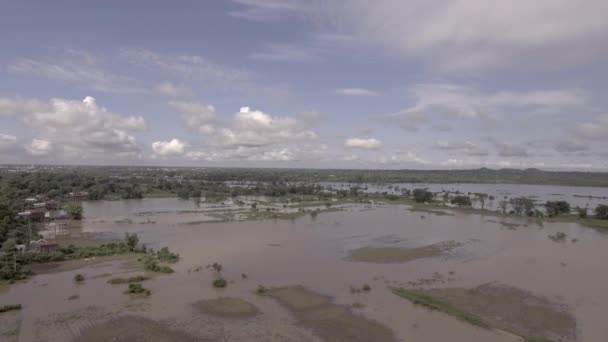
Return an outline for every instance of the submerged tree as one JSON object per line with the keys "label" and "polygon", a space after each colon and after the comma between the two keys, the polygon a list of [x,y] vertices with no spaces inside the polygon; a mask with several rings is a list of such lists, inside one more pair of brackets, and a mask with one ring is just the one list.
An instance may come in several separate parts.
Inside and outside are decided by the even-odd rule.
{"label": "submerged tree", "polygon": [[451,203],[459,207],[470,207],[472,206],[472,202],[470,197],[465,195],[458,195],[460,196],[455,196],[451,201]]}
{"label": "submerged tree", "polygon": [[566,214],[570,212],[570,206],[568,202],[564,201],[547,201],[545,204],[547,215],[552,217],[557,216],[560,214],[564,213]]}
{"label": "submerged tree", "polygon": [[413,190],[413,196],[415,201],[419,203],[430,202],[433,200],[433,193],[429,191],[426,189],[419,188]]}
{"label": "submerged tree", "polygon": [[605,205],[601,204],[597,206],[594,211],[595,217],[599,219],[608,219],[608,205]]}

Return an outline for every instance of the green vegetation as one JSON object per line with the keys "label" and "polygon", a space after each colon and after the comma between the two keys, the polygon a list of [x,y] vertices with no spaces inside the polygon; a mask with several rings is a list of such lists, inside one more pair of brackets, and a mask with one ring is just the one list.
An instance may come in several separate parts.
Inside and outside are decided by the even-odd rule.
{"label": "green vegetation", "polygon": [[268,290],[265,286],[261,285],[259,285],[256,290],[256,293],[261,295],[265,294]]}
{"label": "green vegetation", "polygon": [[74,203],[69,203],[63,206],[63,208],[70,217],[71,219],[76,220],[81,220],[82,218],[82,207],[80,204]]}
{"label": "green vegetation", "polygon": [[457,308],[453,306],[448,302],[439,298],[427,294],[419,290],[400,288],[391,288],[393,293],[399,296],[407,299],[416,305],[423,306],[432,310],[439,311],[447,314],[477,326],[488,329],[491,327],[479,317]]}
{"label": "green vegetation", "polygon": [[229,297],[221,297],[215,299],[205,300],[194,303],[194,306],[203,312],[206,313],[219,316],[236,318],[249,317],[253,316],[259,313],[259,311],[256,306],[242,299]]}
{"label": "green vegetation", "polygon": [[600,204],[595,208],[594,213],[595,217],[598,219],[604,220],[608,220],[608,205],[602,205]]}
{"label": "green vegetation", "polygon": [[0,306],[0,313],[2,313],[12,311],[20,310],[22,309],[22,305],[20,304],[16,304],[12,305],[6,305]]}
{"label": "green vegetation", "polygon": [[143,260],[144,269],[148,271],[160,273],[172,273],[174,272],[172,268],[166,265],[163,265],[159,263],[159,261],[156,256],[152,255],[147,255],[143,258],[142,262]]}
{"label": "green vegetation", "polygon": [[79,273],[74,276],[74,281],[79,283],[84,282],[85,278],[82,274]]}
{"label": "green vegetation", "polygon": [[441,243],[425,246],[412,248],[390,247],[364,247],[353,250],[350,251],[350,260],[357,262],[388,263],[393,263],[406,262],[419,259],[439,256],[459,246],[459,244],[453,241],[447,241]]}
{"label": "green vegetation", "polygon": [[139,241],[138,235],[136,234],[129,234],[128,232],[126,233],[125,234],[125,242],[129,251],[134,251]]}
{"label": "green vegetation", "polygon": [[465,195],[460,195],[453,198],[452,197],[451,203],[459,207],[471,207],[472,205],[472,201],[470,197]]}
{"label": "green vegetation", "polygon": [[143,287],[141,283],[129,283],[128,286],[126,293],[131,294],[143,294],[147,296],[151,294],[150,290]]}
{"label": "green vegetation", "polygon": [[557,216],[561,214],[569,214],[570,212],[570,206],[568,202],[564,201],[547,201],[545,204],[546,211],[548,216],[553,217]]}
{"label": "green vegetation", "polygon": [[421,188],[417,189],[413,189],[413,197],[415,202],[419,203],[432,202],[433,198],[433,193],[425,189],[419,189]]}
{"label": "green vegetation", "polygon": [[113,278],[109,280],[108,281],[109,284],[115,285],[119,284],[136,283],[142,282],[147,280],[151,278],[148,277],[139,275],[137,276],[126,278]]}
{"label": "green vegetation", "polygon": [[478,326],[501,329],[523,337],[527,341],[578,341],[576,319],[563,305],[553,302],[546,298],[538,296],[518,288],[492,283],[487,283],[474,288],[450,288],[416,289],[392,288],[393,293],[409,300],[413,303],[434,310],[440,311]]}
{"label": "green vegetation", "polygon": [[218,288],[223,288],[227,287],[228,283],[224,278],[220,277],[216,279],[215,279],[212,284],[213,284],[213,287]]}

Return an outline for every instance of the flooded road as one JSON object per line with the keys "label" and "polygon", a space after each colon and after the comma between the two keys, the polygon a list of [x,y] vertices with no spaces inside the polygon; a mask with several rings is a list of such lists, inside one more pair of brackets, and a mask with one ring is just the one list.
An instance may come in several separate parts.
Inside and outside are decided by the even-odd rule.
{"label": "flooded road", "polygon": [[[187,340],[186,336],[195,336],[200,340],[306,341],[335,340],[309,323],[320,321],[317,316],[307,318],[275,298],[254,293],[260,284],[266,288],[299,286],[331,299],[332,314],[345,313],[345,317],[362,317],[386,327],[400,341],[518,341],[522,339],[506,332],[480,328],[441,313],[416,306],[392,293],[391,287],[440,288],[473,288],[490,283],[518,288],[556,303],[576,319],[576,341],[608,342],[608,328],[603,317],[608,310],[608,274],[605,263],[608,256],[608,235],[570,223],[539,223],[534,220],[474,215],[455,212],[449,215],[415,212],[402,205],[340,205],[340,211],[322,213],[315,217],[306,215],[290,220],[230,221],[218,222],[210,213],[216,210],[247,210],[232,204],[201,204],[170,198],[104,202],[84,203],[83,233],[103,233],[120,238],[126,232],[137,232],[141,242],[154,249],[167,246],[182,257],[173,267],[175,274],[154,276],[144,284],[153,293],[148,297],[134,297],[124,294],[126,285],[108,285],[108,278],[144,274],[134,259],[89,260],[79,269],[66,269],[34,276],[27,282],[0,289],[0,303],[21,303],[21,312],[0,314],[2,341],[70,341],[95,332],[94,328],[122,316],[134,317],[132,326],[146,326],[147,319],[162,325],[162,330],[180,332],[160,340]],[[436,254],[424,254],[419,258],[408,258],[406,262],[353,262],[351,252],[363,248],[413,249],[449,242],[452,247]],[[238,298],[254,305],[258,314],[244,317],[224,317],[203,312],[194,303],[220,297]],[[229,283],[226,289],[212,288],[214,273],[204,266],[214,262],[223,264],[222,275]],[[548,237],[559,232],[567,234],[561,243]],[[81,285],[73,281],[75,273],[82,273],[86,279]],[[352,291],[368,284],[370,291]]]}

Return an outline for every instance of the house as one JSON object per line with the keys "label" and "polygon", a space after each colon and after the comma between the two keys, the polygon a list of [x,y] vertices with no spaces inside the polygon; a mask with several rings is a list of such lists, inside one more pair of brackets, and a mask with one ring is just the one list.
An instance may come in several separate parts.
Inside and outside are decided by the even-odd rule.
{"label": "house", "polygon": [[45,218],[46,211],[43,209],[33,209],[29,211],[30,213],[30,215],[29,216],[32,221],[35,221],[40,222],[38,221],[43,221]]}
{"label": "house", "polygon": [[58,248],[59,244],[53,240],[41,239],[39,240],[31,241],[29,245],[29,250],[36,252],[46,253],[55,251]]}
{"label": "house", "polygon": [[71,192],[68,194],[71,199],[75,201],[80,201],[88,199],[88,192],[81,191],[83,192]]}
{"label": "house", "polygon": [[46,206],[45,206],[47,210],[57,210],[59,207],[59,202],[54,200],[50,200],[46,202]]}

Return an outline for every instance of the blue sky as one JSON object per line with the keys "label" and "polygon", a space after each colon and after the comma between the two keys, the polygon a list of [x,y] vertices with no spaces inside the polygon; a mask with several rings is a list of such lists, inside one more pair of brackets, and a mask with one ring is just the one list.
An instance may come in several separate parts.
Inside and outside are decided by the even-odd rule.
{"label": "blue sky", "polygon": [[412,168],[535,167],[545,169],[608,170],[607,52],[608,48],[608,3],[599,0],[573,1],[558,0],[520,1],[356,0],[340,1],[320,0],[150,1],[8,1],[0,3],[0,163],[37,163],[286,167]]}

